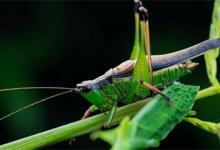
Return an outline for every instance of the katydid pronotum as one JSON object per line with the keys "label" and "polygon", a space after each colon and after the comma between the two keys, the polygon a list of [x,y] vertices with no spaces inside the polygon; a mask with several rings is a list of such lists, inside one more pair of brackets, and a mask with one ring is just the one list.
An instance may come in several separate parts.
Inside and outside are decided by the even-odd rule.
{"label": "katydid pronotum", "polygon": [[135,23],[136,27],[134,47],[130,59],[124,62],[118,66],[109,70],[103,75],[93,80],[85,81],[79,84],[77,84],[75,88],[57,87],[29,87],[6,89],[2,89],[1,91],[17,90],[36,89],[60,89],[65,91],[47,98],[41,100],[37,102],[22,108],[0,119],[1,120],[6,118],[20,111],[28,108],[34,105],[47,100],[51,98],[69,93],[75,92],[80,94],[92,104],[94,104],[84,114],[83,118],[87,117],[89,113],[95,110],[99,110],[105,112],[110,110],[107,121],[107,125],[109,126],[116,110],[117,106],[121,104],[125,105],[145,98],[151,95],[150,90],[163,96],[170,106],[172,103],[169,97],[160,92],[158,89],[171,82],[180,78],[190,72],[198,63],[189,62],[189,60],[201,55],[214,48],[220,47],[220,39],[210,39],[188,48],[173,53],[162,55],[151,56],[150,53],[149,26],[147,10],[144,8],[139,0],[135,0],[134,4],[135,6]]}

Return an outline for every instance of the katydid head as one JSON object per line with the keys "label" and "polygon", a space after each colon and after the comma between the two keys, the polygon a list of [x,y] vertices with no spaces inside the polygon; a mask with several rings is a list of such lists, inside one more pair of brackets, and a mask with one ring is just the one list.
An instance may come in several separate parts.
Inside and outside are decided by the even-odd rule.
{"label": "katydid head", "polygon": [[92,104],[102,109],[106,109],[105,108],[107,105],[107,100],[102,94],[98,86],[98,84],[94,83],[96,81],[90,80],[86,81],[84,81],[76,85],[75,91],[76,90],[78,90],[80,94],[81,95]]}
{"label": "katydid head", "polygon": [[87,80],[89,81],[84,81],[76,85],[76,86],[75,90],[79,90],[77,91],[87,93],[92,89],[92,83],[91,82],[93,81]]}

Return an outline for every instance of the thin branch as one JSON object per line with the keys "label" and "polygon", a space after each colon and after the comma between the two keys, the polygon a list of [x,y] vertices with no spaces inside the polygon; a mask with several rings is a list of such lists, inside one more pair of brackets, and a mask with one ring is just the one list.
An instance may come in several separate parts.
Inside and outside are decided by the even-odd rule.
{"label": "thin branch", "polygon": [[[101,114],[82,120],[67,124],[47,131],[17,140],[0,146],[0,150],[5,150],[5,149],[9,150],[26,149],[35,149],[63,141],[76,137],[81,135],[86,134],[99,129],[101,128],[106,120],[106,115],[104,114]],[[122,107],[118,109],[113,120],[112,125],[117,125],[125,116],[129,116],[131,117],[135,115],[150,99],[144,99],[146,100],[135,102],[137,103],[130,104]]]}
{"label": "thin branch", "polygon": [[207,97],[217,95],[215,94],[220,94],[220,86],[212,86],[210,87],[199,91],[196,97],[196,101],[197,100]]}

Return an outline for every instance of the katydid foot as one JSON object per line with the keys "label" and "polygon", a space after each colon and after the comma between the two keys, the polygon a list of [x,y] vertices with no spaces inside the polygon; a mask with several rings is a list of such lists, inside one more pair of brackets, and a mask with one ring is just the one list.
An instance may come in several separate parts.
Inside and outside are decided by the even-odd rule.
{"label": "katydid foot", "polygon": [[100,128],[104,130],[106,129],[109,129],[110,127],[111,126],[106,123],[104,123],[102,127]]}
{"label": "katydid foot", "polygon": [[172,101],[171,98],[163,93],[158,89],[152,85],[142,80],[141,79],[140,84],[141,84],[145,86],[145,87],[150,89],[154,92],[162,96],[162,98],[163,96],[166,101],[169,107],[173,106],[172,105]]}

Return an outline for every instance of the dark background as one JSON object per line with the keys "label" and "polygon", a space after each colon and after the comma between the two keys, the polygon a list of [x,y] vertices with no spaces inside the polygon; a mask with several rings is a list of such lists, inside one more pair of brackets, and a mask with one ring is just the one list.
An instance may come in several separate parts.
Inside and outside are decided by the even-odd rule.
{"label": "dark background", "polygon": [[[92,79],[102,74],[109,69],[128,59],[133,45],[134,29],[134,21],[132,1],[86,1],[82,2],[78,1],[52,1],[6,2],[0,1],[0,88],[6,88],[28,86],[62,86],[73,87],[78,83],[84,80]],[[213,4],[214,1],[144,1],[144,5],[148,8],[150,17],[150,26],[152,50],[152,54],[162,54],[178,50],[192,45],[202,41],[208,38]],[[74,94],[70,94],[52,100],[24,111],[0,122],[0,144],[11,141],[69,123],[78,120],[90,104],[84,99],[78,95]],[[217,137],[186,123],[181,123],[172,131],[166,139],[161,142],[161,148],[220,148]],[[19,108],[45,97],[57,93],[54,91],[21,91],[0,93],[0,116],[3,116]],[[213,121],[220,119],[220,105],[219,96],[214,96],[197,102],[193,109],[198,112],[198,117],[204,120]],[[89,138],[89,134],[75,139],[76,140],[72,146],[68,145],[68,141],[54,145],[47,148],[109,148],[108,144],[101,141],[92,142]],[[201,64],[192,74],[183,78],[182,82],[185,83],[199,85],[203,88],[209,86],[204,63],[203,56],[195,60]]]}

